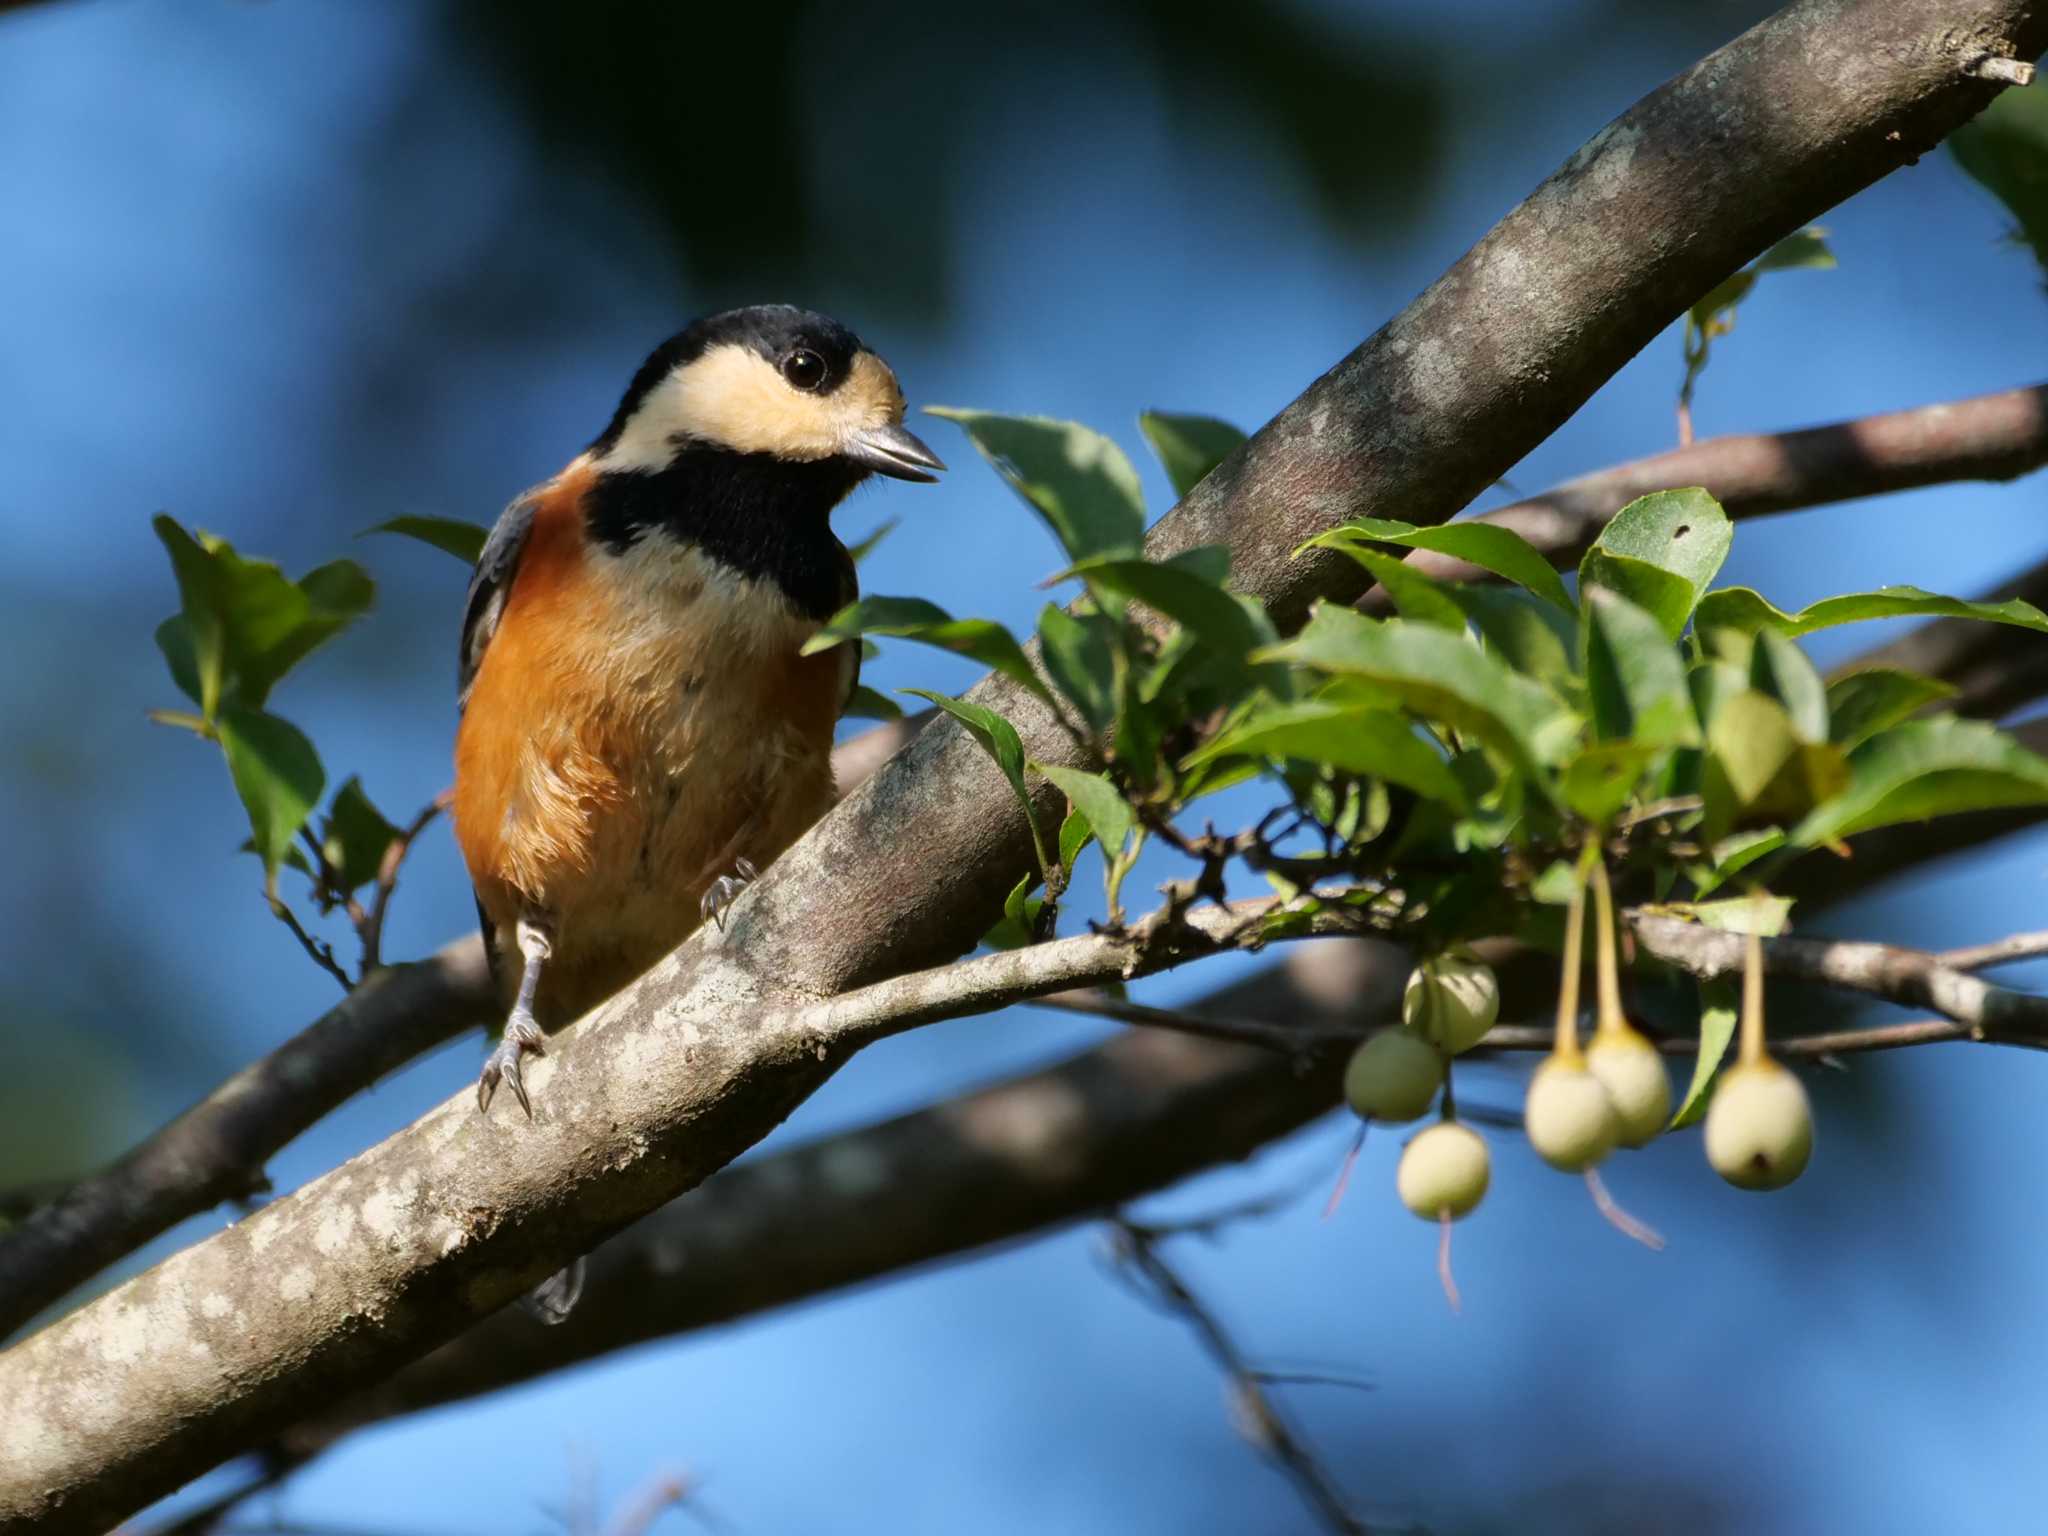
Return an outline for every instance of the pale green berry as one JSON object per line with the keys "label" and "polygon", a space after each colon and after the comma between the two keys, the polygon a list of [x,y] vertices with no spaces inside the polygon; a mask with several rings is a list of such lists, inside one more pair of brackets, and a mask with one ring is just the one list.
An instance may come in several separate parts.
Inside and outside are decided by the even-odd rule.
{"label": "pale green berry", "polygon": [[1390,1123],[1408,1123],[1425,1113],[1443,1082],[1444,1060],[1432,1045],[1404,1029],[1387,1029],[1364,1042],[1352,1055],[1345,1074],[1345,1095],[1359,1117]]}
{"label": "pale green berry", "polygon": [[1618,1122],[1617,1144],[1634,1149],[1646,1145],[1663,1131],[1671,1115],[1671,1087],[1661,1054],[1644,1035],[1623,1022],[1598,1029],[1586,1048],[1586,1066],[1607,1092]]}
{"label": "pale green berry", "polygon": [[1417,1216],[1434,1222],[1444,1217],[1461,1218],[1478,1205],[1490,1186],[1490,1156],[1484,1140],[1464,1124],[1446,1121],[1427,1128],[1408,1142],[1397,1167],[1397,1191],[1404,1205]]}
{"label": "pale green berry", "polygon": [[1431,957],[1410,973],[1403,996],[1403,1021],[1447,1054],[1456,1056],[1477,1045],[1498,1018],[1500,998],[1498,981],[1494,971],[1469,950],[1459,948]]}
{"label": "pale green berry", "polygon": [[1525,1128],[1532,1147],[1551,1165],[1567,1172],[1580,1172],[1597,1164],[1612,1150],[1621,1126],[1606,1089],[1575,1050],[1568,1055],[1552,1055],[1539,1066],[1531,1081],[1525,1103]]}
{"label": "pale green berry", "polygon": [[1706,1116],[1704,1132],[1708,1161],[1723,1178],[1739,1188],[1762,1191],[1780,1189],[1800,1176],[1810,1159],[1815,1134],[1807,1095],[1797,1075],[1767,1056],[1730,1068],[1716,1088]]}

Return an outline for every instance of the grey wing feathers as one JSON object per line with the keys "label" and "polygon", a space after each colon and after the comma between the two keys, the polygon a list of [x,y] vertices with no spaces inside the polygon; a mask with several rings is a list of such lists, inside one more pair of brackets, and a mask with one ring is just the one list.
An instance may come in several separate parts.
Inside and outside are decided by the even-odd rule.
{"label": "grey wing feathers", "polygon": [[486,648],[493,634],[534,519],[535,495],[529,491],[513,501],[498,518],[479,556],[467,591],[461,636],[458,678],[458,712],[465,705]]}

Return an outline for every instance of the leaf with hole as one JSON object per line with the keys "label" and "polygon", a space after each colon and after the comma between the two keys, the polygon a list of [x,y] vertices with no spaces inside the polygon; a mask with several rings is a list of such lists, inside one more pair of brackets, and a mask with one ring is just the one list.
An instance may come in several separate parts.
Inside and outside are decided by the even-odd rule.
{"label": "leaf with hole", "polygon": [[[1732,543],[1732,525],[1718,503],[1701,487],[1655,492],[1626,505],[1612,518],[1580,563],[1581,598],[1589,586],[1601,585],[1619,593],[1655,615],[1668,637],[1677,640],[1696,605],[1725,560]],[[1647,576],[1642,568],[1647,566],[1683,585]]]}

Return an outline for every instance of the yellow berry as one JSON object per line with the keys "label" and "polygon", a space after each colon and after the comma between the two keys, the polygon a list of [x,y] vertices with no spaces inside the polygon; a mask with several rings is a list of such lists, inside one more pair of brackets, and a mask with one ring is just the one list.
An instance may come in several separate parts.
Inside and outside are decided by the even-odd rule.
{"label": "yellow berry", "polygon": [[1456,1056],[1476,1045],[1497,1020],[1500,1000],[1498,981],[1492,969],[1468,950],[1460,948],[1445,952],[1422,963],[1409,976],[1403,996],[1403,1021],[1446,1054]]}
{"label": "yellow berry", "polygon": [[1810,1159],[1815,1133],[1807,1096],[1798,1076],[1768,1056],[1730,1068],[1716,1088],[1707,1113],[1704,1132],[1708,1161],[1723,1178],[1739,1188],[1762,1191],[1780,1189],[1800,1176]]}
{"label": "yellow berry", "polygon": [[1386,1029],[1363,1043],[1352,1055],[1345,1074],[1345,1095],[1353,1110],[1362,1118],[1403,1124],[1419,1118],[1429,1107],[1444,1079],[1444,1061],[1432,1045],[1404,1029]]}
{"label": "yellow berry", "polygon": [[1478,1205],[1490,1186],[1490,1157],[1484,1140],[1465,1125],[1454,1122],[1441,1122],[1422,1131],[1406,1145],[1397,1167],[1397,1190],[1404,1205],[1417,1216],[1434,1222],[1446,1215],[1453,1219],[1462,1218]]}
{"label": "yellow berry", "polygon": [[1621,1126],[1605,1086],[1577,1058],[1554,1055],[1543,1062],[1533,1076],[1525,1102],[1525,1126],[1531,1145],[1551,1165],[1567,1172],[1580,1172],[1598,1163],[1612,1150]]}
{"label": "yellow berry", "polygon": [[1642,1148],[1663,1131],[1671,1115],[1671,1091],[1669,1078],[1659,1051],[1645,1036],[1624,1022],[1597,1029],[1586,1049],[1586,1066],[1605,1088],[1618,1121],[1617,1144],[1632,1148]]}

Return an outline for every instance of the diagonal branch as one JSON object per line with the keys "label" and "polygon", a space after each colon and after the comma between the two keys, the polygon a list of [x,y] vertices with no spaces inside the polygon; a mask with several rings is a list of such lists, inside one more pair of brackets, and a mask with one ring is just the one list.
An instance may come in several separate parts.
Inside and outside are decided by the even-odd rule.
{"label": "diagonal branch", "polygon": [[[961,953],[983,929],[1030,855],[1022,819],[991,814],[1002,787],[973,744],[951,726],[925,731],[742,897],[726,935],[702,933],[581,1025],[533,1076],[546,1112],[531,1126],[474,1116],[464,1095],[333,1172],[0,1355],[0,1399],[10,1403],[0,1475],[0,1529],[99,1529],[341,1389],[389,1371],[728,1162],[779,1122],[859,1044],[895,1022],[858,1006],[835,1015],[830,995]],[[1783,234],[1927,148],[1996,94],[1963,70],[1977,56],[2031,57],[2048,44],[2048,19],[2021,0],[1801,0],[1648,97],[1586,147],[1405,312],[1315,384],[1154,530],[1154,553],[1226,543],[1241,585],[1291,624],[1314,597],[1355,598],[1358,569],[1340,556],[1289,561],[1287,549],[1365,508],[1419,522],[1439,522],[1541,439],[1698,294]],[[1010,713],[1038,757],[1068,762],[1071,747],[1019,690],[990,682],[976,696]]]}
{"label": "diagonal branch", "polygon": [[[1576,563],[1616,511],[1641,496],[1674,487],[1703,485],[1734,519],[1745,519],[1947,482],[2014,479],[2048,464],[2048,383],[1783,433],[1719,437],[1589,474],[1474,519],[1512,529],[1561,567]],[[1488,572],[1445,555],[1415,550],[1406,562],[1438,580],[1488,580]],[[1366,606],[1383,607],[1386,594],[1375,589]]]}

